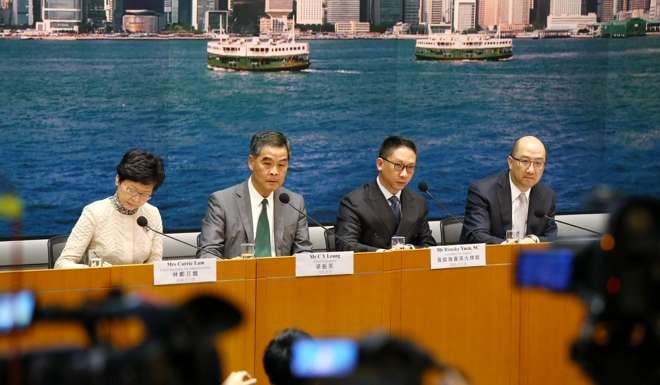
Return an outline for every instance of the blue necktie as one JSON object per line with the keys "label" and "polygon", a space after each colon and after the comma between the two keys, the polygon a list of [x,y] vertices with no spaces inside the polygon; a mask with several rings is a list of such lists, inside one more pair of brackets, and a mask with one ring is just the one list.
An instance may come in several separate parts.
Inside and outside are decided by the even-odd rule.
{"label": "blue necktie", "polygon": [[401,217],[400,202],[398,197],[397,196],[393,196],[389,198],[391,209],[395,219],[395,229],[398,229]]}

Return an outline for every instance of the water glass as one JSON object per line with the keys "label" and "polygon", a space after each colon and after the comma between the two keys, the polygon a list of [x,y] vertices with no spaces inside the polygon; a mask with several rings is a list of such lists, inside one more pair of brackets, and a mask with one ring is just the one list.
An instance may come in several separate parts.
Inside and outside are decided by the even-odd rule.
{"label": "water glass", "polygon": [[401,249],[405,248],[405,243],[406,241],[404,236],[398,236],[396,235],[391,237],[391,249]]}
{"label": "water glass", "polygon": [[97,256],[98,255],[93,254],[88,257],[88,266],[91,267],[102,267],[103,263],[102,258]]}
{"label": "water glass", "polygon": [[253,243],[241,243],[240,245],[241,257],[244,258],[254,258],[255,248],[255,244]]}
{"label": "water glass", "polygon": [[522,238],[519,230],[506,230],[506,239],[507,243],[516,243]]}

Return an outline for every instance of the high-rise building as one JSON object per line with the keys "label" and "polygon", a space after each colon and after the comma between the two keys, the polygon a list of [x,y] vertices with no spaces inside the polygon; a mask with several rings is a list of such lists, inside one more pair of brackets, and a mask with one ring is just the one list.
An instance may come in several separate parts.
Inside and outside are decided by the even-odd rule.
{"label": "high-rise building", "polygon": [[104,8],[104,0],[85,0],[82,2],[83,6],[83,23],[87,24],[93,28],[98,28],[103,27],[106,21],[106,14]]}
{"label": "high-rise building", "polygon": [[374,0],[374,11],[373,24],[378,25],[392,26],[403,19],[403,0]]}
{"label": "high-rise building", "polygon": [[175,22],[183,25],[187,25],[192,26],[192,0],[173,0],[173,19],[176,13],[176,20]]}
{"label": "high-rise building", "polygon": [[310,25],[317,24],[315,25],[323,24],[323,0],[297,0],[296,5],[296,24],[303,24]]}
{"label": "high-rise building", "polygon": [[[221,20],[223,15],[227,15],[229,4],[227,0],[220,1],[216,0],[192,0],[191,7],[192,5],[192,26],[196,29],[208,32],[207,27],[210,26],[215,26],[211,29],[216,29],[220,26],[220,22],[210,21],[209,18],[215,11],[223,11],[226,13],[220,14],[214,19]],[[226,24],[223,28],[228,29]]]}
{"label": "high-rise building", "polygon": [[556,16],[565,15],[581,15],[582,0],[550,0],[550,15]]}
{"label": "high-rise building", "polygon": [[265,0],[232,0],[231,5],[230,30],[231,32],[246,35],[256,35],[259,31],[259,21],[261,16],[265,15]]}
{"label": "high-rise building", "polygon": [[598,0],[598,17],[601,22],[606,22],[614,20],[614,17],[616,13],[614,9],[615,0]]}
{"label": "high-rise building", "polygon": [[31,24],[29,18],[29,0],[13,0],[12,2],[11,21],[11,25],[15,25],[20,26]]}
{"label": "high-rise building", "polygon": [[660,19],[660,0],[651,0],[649,6],[649,18],[653,20],[656,20]]}
{"label": "high-rise building", "polygon": [[415,26],[419,24],[419,16],[420,0],[403,0],[403,22],[408,24],[412,26]]}
{"label": "high-rise building", "polygon": [[547,18],[550,13],[550,4],[551,0],[534,0],[534,5],[533,10],[530,21],[533,25],[535,29],[542,29],[546,28],[547,24]]}
{"label": "high-rise building", "polygon": [[432,25],[451,24],[451,18],[452,0],[420,0],[420,23],[423,23]]}
{"label": "high-rise building", "polygon": [[78,31],[79,26],[82,21],[82,0],[43,0],[42,17],[45,31],[52,32],[64,31],[69,32]]}
{"label": "high-rise building", "polygon": [[528,26],[531,6],[530,0],[501,0],[499,6],[499,19],[498,24],[506,26],[505,30],[521,30]]}
{"label": "high-rise building", "polygon": [[289,15],[293,10],[293,0],[265,0],[265,12],[272,17],[280,17],[284,16],[285,17]]}
{"label": "high-rise building", "polygon": [[339,22],[352,22],[350,21],[358,22],[360,18],[360,0],[327,0],[327,22],[333,24]]}
{"label": "high-rise building", "polygon": [[630,0],[630,6],[629,10],[649,10],[650,6],[650,4],[649,0]]}
{"label": "high-rise building", "polygon": [[495,28],[499,21],[499,0],[478,0],[478,22],[479,26],[483,29]]}
{"label": "high-rise building", "polygon": [[455,0],[454,8],[453,25],[453,30],[457,32],[462,32],[469,29],[475,28],[476,24],[476,13],[477,11],[476,0]]}

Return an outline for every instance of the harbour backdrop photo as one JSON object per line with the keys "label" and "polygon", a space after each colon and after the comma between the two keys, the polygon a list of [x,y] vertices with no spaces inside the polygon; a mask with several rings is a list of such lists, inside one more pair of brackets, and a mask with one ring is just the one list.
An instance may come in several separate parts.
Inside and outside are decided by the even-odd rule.
{"label": "harbour backdrop photo", "polygon": [[570,39],[514,40],[512,60],[489,62],[431,62],[414,60],[414,40],[339,40],[310,42],[310,68],[301,72],[265,73],[217,72],[206,68],[206,41],[78,41],[0,40],[0,177],[3,190],[14,189],[25,204],[20,229],[0,220],[0,238],[68,234],[86,204],[114,194],[115,167],[126,150],[136,147],[146,148],[164,157],[167,178],[150,202],[160,209],[166,231],[199,229],[211,193],[247,179],[249,140],[254,132],[271,129],[284,132],[292,141],[292,156],[285,186],[304,195],[309,215],[324,223],[333,224],[341,196],[376,177],[375,162],[379,145],[386,136],[396,134],[413,139],[418,147],[418,166],[409,188],[414,189],[421,180],[447,208],[442,210],[429,201],[431,219],[463,214],[468,183],[504,168],[514,138],[529,134],[540,136],[549,150],[544,179],[557,193],[557,211],[563,213],[588,211],[584,201],[594,187],[605,184],[630,194],[660,195],[660,36],[623,39]]}

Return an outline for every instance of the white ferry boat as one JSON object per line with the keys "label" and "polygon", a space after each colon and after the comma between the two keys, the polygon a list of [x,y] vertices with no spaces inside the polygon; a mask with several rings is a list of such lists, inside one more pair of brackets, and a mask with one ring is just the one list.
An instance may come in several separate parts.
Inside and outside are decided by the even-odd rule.
{"label": "white ferry boat", "polygon": [[415,56],[419,60],[497,60],[509,58],[513,55],[512,44],[512,39],[506,39],[483,34],[439,33],[441,34],[429,34],[427,38],[417,40]]}
{"label": "white ferry boat", "polygon": [[217,69],[241,71],[288,71],[301,70],[309,67],[309,44],[305,42],[295,42],[293,31],[277,38],[267,37],[232,37],[222,32],[207,44],[208,65],[209,69]]}

